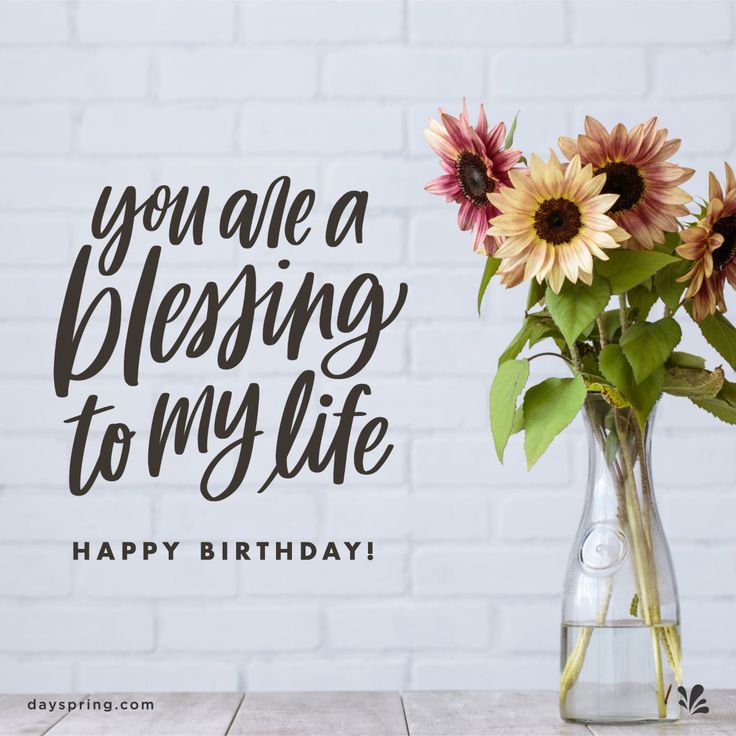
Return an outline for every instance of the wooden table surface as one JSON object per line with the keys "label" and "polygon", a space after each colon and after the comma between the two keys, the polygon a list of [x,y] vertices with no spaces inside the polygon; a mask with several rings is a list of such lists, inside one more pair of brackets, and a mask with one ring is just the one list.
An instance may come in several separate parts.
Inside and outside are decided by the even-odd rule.
{"label": "wooden table surface", "polygon": [[[5,736],[389,736],[577,736],[634,736],[677,733],[681,736],[736,736],[736,690],[706,692],[711,713],[685,718],[673,724],[629,726],[588,726],[564,723],[557,716],[557,693],[542,691],[522,691],[378,692],[240,693],[130,693],[75,695],[0,695],[0,735]],[[71,712],[40,710],[40,702],[63,701],[109,703],[108,712],[83,708]],[[153,710],[125,710],[123,703],[153,701]],[[31,711],[27,704],[34,699],[37,707]]]}

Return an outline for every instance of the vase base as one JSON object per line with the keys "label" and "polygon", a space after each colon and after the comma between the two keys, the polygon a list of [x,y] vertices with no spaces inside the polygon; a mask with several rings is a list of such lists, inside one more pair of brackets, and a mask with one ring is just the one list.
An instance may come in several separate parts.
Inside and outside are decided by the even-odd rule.
{"label": "vase base", "polygon": [[678,716],[669,717],[663,718],[630,716],[632,717],[622,717],[619,715],[608,717],[604,715],[592,717],[571,717],[561,715],[561,719],[567,723],[589,725],[636,725],[655,724],[672,723],[679,720]]}

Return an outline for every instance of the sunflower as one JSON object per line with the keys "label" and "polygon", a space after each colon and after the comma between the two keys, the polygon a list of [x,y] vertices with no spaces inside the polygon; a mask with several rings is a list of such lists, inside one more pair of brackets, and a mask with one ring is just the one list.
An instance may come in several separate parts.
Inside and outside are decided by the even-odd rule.
{"label": "sunflower", "polygon": [[651,250],[655,243],[664,243],[664,233],[677,231],[676,217],[689,214],[684,205],[693,199],[678,186],[688,180],[694,173],[692,169],[681,167],[667,161],[680,147],[680,139],[666,140],[667,129],[657,129],[657,117],[638,125],[629,131],[620,122],[609,133],[600,122],[589,116],[585,120],[585,135],[579,135],[576,141],[567,137],[559,138],[559,147],[568,159],[578,154],[583,165],[592,164],[595,174],[606,173],[606,183],[602,192],[620,195],[608,213],[618,224],[630,233],[630,239],[621,245],[632,250]]}
{"label": "sunflower", "polygon": [[441,123],[431,119],[424,134],[430,146],[440,157],[440,164],[446,173],[430,182],[425,188],[427,192],[445,196],[446,201],[460,203],[458,222],[460,230],[474,230],[473,248],[475,252],[493,256],[499,244],[495,238],[487,235],[489,219],[498,213],[488,200],[487,195],[505,186],[510,186],[509,171],[520,159],[521,151],[503,148],[506,131],[505,125],[502,121],[490,130],[482,103],[476,127],[470,126],[466,104],[463,100],[463,110],[457,118],[440,111]]}
{"label": "sunflower", "polygon": [[726,195],[712,171],[709,177],[709,201],[704,216],[691,227],[680,233],[682,244],[675,249],[682,258],[695,262],[691,269],[677,281],[689,282],[685,297],[693,299],[694,318],[699,321],[718,310],[725,313],[724,288],[726,280],[736,289],[736,181],[733,170],[729,164],[725,164],[726,180]]}
{"label": "sunflower", "polygon": [[606,212],[617,202],[618,194],[601,194],[606,181],[606,175],[594,175],[592,165],[582,167],[579,156],[573,156],[569,164],[563,166],[551,151],[548,164],[533,154],[529,174],[514,170],[509,173],[514,188],[503,188],[489,196],[491,203],[503,213],[492,219],[489,233],[504,240],[495,255],[503,261],[498,270],[504,284],[510,287],[535,276],[540,284],[545,278],[554,292],[559,293],[565,278],[574,283],[579,279],[589,285],[593,281],[593,257],[608,261],[605,249],[615,248],[630,236]]}

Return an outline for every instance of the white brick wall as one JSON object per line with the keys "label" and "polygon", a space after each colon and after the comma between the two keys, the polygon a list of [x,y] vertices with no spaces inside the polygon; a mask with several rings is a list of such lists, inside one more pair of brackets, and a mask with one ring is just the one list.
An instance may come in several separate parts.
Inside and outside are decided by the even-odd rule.
{"label": "white brick wall", "polygon": [[[421,189],[440,170],[420,132],[439,105],[456,112],[465,94],[472,109],[484,98],[492,120],[521,111],[517,140],[521,148],[545,152],[561,134],[575,134],[585,113],[632,124],[655,113],[683,142],[681,161],[700,169],[691,189],[703,195],[707,169],[736,158],[735,2],[548,0],[533,2],[502,0],[247,0],[243,2],[27,2],[0,0],[0,431],[0,690],[556,687],[558,598],[569,543],[582,502],[586,462],[579,424],[528,474],[515,440],[502,467],[494,458],[487,427],[486,397],[497,354],[514,331],[521,295],[492,289],[482,321],[473,316],[480,263],[455,225],[455,211]],[[101,186],[209,185],[217,202],[241,186],[259,190],[283,172],[318,191],[316,232],[332,199],[351,186],[371,191],[366,243],[329,252],[315,240],[289,254],[296,276],[308,268],[337,281],[369,267],[389,285],[408,279],[410,300],[371,365],[372,407],[391,416],[396,453],[381,475],[334,489],[308,475],[257,496],[245,488],[220,505],[202,501],[193,482],[203,465],[196,455],[169,461],[157,482],[146,477],[140,454],[122,482],[78,500],[64,490],[70,434],[60,421],[75,412],[90,385],[77,386],[68,402],[54,400],[50,380],[55,321],[74,252],[89,239],[88,219]],[[679,575],[689,680],[715,687],[736,684],[736,641],[731,624],[736,606],[736,435],[682,402],[666,401],[660,412],[654,462],[658,493]],[[94,383],[100,394],[141,427],[161,390],[192,393],[208,381],[230,389],[255,375],[273,392],[284,391],[294,370],[272,351],[259,351],[249,372],[218,376],[211,361],[175,361],[166,372],[144,363],[140,388],[123,389],[115,365]],[[195,541],[254,537],[303,539],[374,539],[376,559],[354,563],[196,562]],[[265,282],[281,254],[217,243],[211,222],[205,247],[165,249],[159,290],[179,279],[228,281],[249,258],[258,263]],[[67,544],[72,540],[182,539],[178,563],[70,563]],[[159,239],[138,231],[121,282],[132,288],[146,248]],[[319,353],[317,342],[304,347],[307,365]],[[272,428],[277,418],[272,406],[263,421]]]}

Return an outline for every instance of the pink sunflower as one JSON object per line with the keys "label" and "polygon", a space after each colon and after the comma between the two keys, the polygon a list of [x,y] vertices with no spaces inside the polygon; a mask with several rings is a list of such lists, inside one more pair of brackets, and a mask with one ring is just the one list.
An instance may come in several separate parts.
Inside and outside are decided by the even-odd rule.
{"label": "pink sunflower", "polygon": [[595,175],[606,174],[606,182],[602,192],[620,195],[607,214],[632,236],[621,246],[635,250],[651,250],[655,243],[664,243],[664,233],[678,231],[677,217],[688,215],[686,205],[692,198],[678,186],[693,176],[693,170],[667,161],[680,147],[680,139],[667,140],[668,130],[657,128],[657,119],[653,118],[628,130],[620,122],[609,132],[599,121],[589,116],[585,118],[585,135],[579,135],[576,140],[564,136],[559,139],[560,148],[569,160],[579,154],[582,165],[592,164]]}
{"label": "pink sunflower", "polygon": [[481,103],[479,117],[475,128],[470,124],[466,104],[463,100],[463,110],[457,118],[440,110],[441,123],[431,118],[424,135],[432,149],[439,155],[444,174],[431,181],[425,188],[430,193],[445,196],[447,202],[459,202],[458,225],[462,231],[474,230],[473,247],[475,252],[492,256],[500,244],[500,240],[488,233],[490,219],[501,213],[489,202],[488,195],[503,187],[512,186],[508,171],[520,160],[521,152],[513,148],[503,149],[506,132],[505,124],[501,122],[489,129],[484,108]]}

